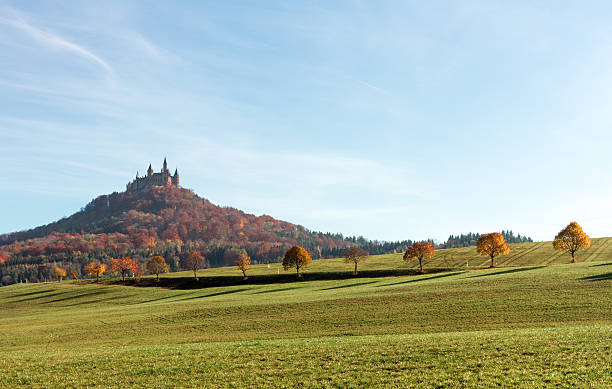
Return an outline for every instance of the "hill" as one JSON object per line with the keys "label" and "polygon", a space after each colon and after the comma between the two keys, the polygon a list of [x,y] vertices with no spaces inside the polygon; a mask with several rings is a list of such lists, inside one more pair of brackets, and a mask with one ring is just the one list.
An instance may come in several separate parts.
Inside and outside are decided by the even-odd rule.
{"label": "hill", "polygon": [[230,207],[220,207],[186,189],[172,186],[156,186],[140,191],[129,191],[99,196],[78,212],[56,222],[25,231],[0,235],[0,284],[8,284],[26,279],[30,282],[50,280],[54,263],[77,276],[84,276],[87,262],[94,260],[107,261],[111,258],[123,255],[130,255],[142,261],[152,254],[164,255],[172,270],[179,270],[181,257],[192,251],[203,251],[210,267],[229,265],[231,261],[224,253],[231,248],[244,248],[255,262],[273,262],[279,260],[289,247],[298,244],[309,250],[314,258],[341,256],[346,247],[357,245],[365,246],[371,253],[391,252],[396,249],[403,250],[411,241],[388,243],[371,242],[361,238],[346,238],[339,234],[313,232],[301,226],[275,219],[269,216],[255,216]]}
{"label": "hill", "polygon": [[[612,386],[612,354],[608,348],[612,342],[612,262],[584,262],[579,264],[445,272],[415,276],[305,281],[284,284],[246,285],[189,290],[132,287],[81,282],[60,282],[0,287],[0,326],[4,351],[0,356],[0,387],[77,387],[101,385],[108,387],[279,387],[284,386],[329,387],[383,386],[396,387],[608,387]],[[336,270],[339,262],[324,260],[315,262],[321,272]],[[201,274],[211,276],[235,269],[206,269]],[[370,265],[379,266],[384,257],[377,257]],[[267,271],[267,265],[258,265],[258,271]]]}
{"label": "hill", "polygon": [[[314,233],[301,226],[275,219],[269,216],[256,216],[228,207],[219,207],[183,188],[157,186],[147,190],[134,192],[130,191],[99,196],[80,211],[71,216],[50,224],[25,231],[3,235],[0,239],[4,262],[12,266],[39,264],[55,261],[80,275],[84,274],[83,267],[87,261],[129,254],[136,257],[157,253],[164,255],[176,270],[180,252],[198,250],[204,251],[211,266],[224,266],[224,253],[227,248],[236,247],[245,248],[255,261],[279,258],[292,245],[299,244],[307,248],[316,256],[330,255],[334,250],[346,248],[350,243],[340,235]],[[36,269],[24,270],[30,281],[46,278]]]}

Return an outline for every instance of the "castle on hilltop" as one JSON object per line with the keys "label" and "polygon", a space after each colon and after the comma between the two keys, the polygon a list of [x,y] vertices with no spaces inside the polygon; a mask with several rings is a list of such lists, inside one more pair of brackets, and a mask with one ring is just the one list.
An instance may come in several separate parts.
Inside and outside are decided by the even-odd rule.
{"label": "castle on hilltop", "polygon": [[150,188],[156,186],[164,186],[171,187],[169,186],[179,187],[179,176],[177,168],[172,176],[167,167],[166,159],[164,158],[162,170],[158,173],[154,173],[151,164],[148,166],[147,175],[143,177],[139,177],[138,171],[136,174],[136,178],[126,186],[126,191],[138,191]]}

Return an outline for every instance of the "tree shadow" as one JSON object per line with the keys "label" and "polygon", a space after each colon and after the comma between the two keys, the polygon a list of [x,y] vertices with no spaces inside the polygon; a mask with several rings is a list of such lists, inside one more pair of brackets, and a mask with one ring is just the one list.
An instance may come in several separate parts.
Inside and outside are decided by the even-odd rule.
{"label": "tree shadow", "polygon": [[28,296],[36,295],[41,294],[49,293],[55,291],[52,289],[46,289],[46,290],[27,292],[28,293],[15,294],[7,297],[11,298],[14,298]]}
{"label": "tree shadow", "polygon": [[41,304],[48,304],[58,302],[67,301],[82,298],[94,296],[101,295],[109,293],[109,291],[105,290],[98,290],[100,291],[95,291],[87,293],[80,294],[62,298],[41,302]]}
{"label": "tree shadow", "polygon": [[[273,274],[255,275],[249,276],[248,280],[243,280],[242,275],[230,276],[213,276],[207,277],[203,276],[196,280],[192,277],[177,277],[167,278],[161,277],[158,282],[151,278],[139,279],[130,279],[125,281],[117,280],[112,280],[104,282],[104,284],[111,285],[120,285],[140,287],[156,287],[185,290],[190,289],[198,289],[227,286],[256,285],[264,285],[290,283],[296,283],[323,280],[343,280],[369,278],[379,278],[395,276],[407,276],[422,275],[417,269],[386,269],[382,270],[366,270],[360,271],[358,275],[353,275],[352,271],[340,272],[306,272],[302,273],[302,277],[298,278],[293,274],[289,273],[283,274]],[[428,274],[446,272],[457,269],[441,268],[434,268],[424,271]]]}
{"label": "tree shadow", "polygon": [[337,286],[319,289],[319,291],[327,290],[331,290],[340,289],[346,288],[359,286],[366,285],[379,282],[380,281],[369,281],[365,282],[361,282],[352,284]]}
{"label": "tree shadow", "polygon": [[605,263],[592,265],[589,267],[595,267],[608,266],[612,266],[612,262],[608,262],[610,263]]}
{"label": "tree shadow", "polygon": [[297,286],[295,287],[290,287],[278,289],[270,290],[259,291],[251,294],[264,294],[268,293],[279,292],[297,289],[302,288]]}
{"label": "tree shadow", "polygon": [[465,273],[461,271],[459,272],[447,273],[429,277],[416,279],[408,280],[403,281],[389,284],[374,286],[377,287],[384,287],[411,283],[429,280],[447,277],[460,274],[461,274]]}
{"label": "tree shadow", "polygon": [[[89,301],[84,301],[72,304],[67,304],[62,306],[69,307],[78,306],[82,305],[93,304],[98,304],[109,301],[116,301],[118,298],[116,297],[110,297],[102,299],[97,299],[92,301],[88,300]],[[119,298],[122,299],[127,299],[137,296],[135,295],[121,295]]]}
{"label": "tree shadow", "polygon": [[612,272],[608,273],[602,274],[597,275],[589,276],[581,278],[582,280],[595,281],[612,280]]}
{"label": "tree shadow", "polygon": [[488,273],[471,276],[467,278],[474,278],[490,276],[496,275],[507,274],[532,270],[534,270],[546,267],[547,266],[536,266],[532,267],[523,267],[506,270],[501,271],[492,273]]}
{"label": "tree shadow", "polygon": [[11,301],[11,303],[17,303],[31,301],[42,299],[50,297],[53,297],[69,293],[72,291],[58,291],[60,292],[51,293],[43,295],[38,295],[31,297],[23,299]]}
{"label": "tree shadow", "polygon": [[132,304],[130,305],[136,305],[154,302],[170,299],[187,295],[191,295],[195,292],[189,292],[185,293],[182,293],[174,295],[166,296],[161,297],[148,300]]}
{"label": "tree shadow", "polygon": [[206,295],[189,297],[176,300],[176,301],[191,300],[204,298],[222,295],[231,294],[240,292],[248,290],[247,288],[242,288],[244,289],[239,289],[224,291],[208,294]]}

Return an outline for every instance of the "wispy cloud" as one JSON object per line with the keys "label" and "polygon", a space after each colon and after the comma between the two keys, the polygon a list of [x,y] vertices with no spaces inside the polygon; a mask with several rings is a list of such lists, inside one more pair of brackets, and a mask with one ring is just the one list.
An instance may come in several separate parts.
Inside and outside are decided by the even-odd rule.
{"label": "wispy cloud", "polygon": [[36,27],[21,19],[12,19],[0,18],[0,23],[14,27],[24,32],[39,43],[50,49],[57,50],[65,50],[84,58],[100,66],[109,76],[113,74],[113,70],[107,62],[86,48],[70,41],[56,34]]}

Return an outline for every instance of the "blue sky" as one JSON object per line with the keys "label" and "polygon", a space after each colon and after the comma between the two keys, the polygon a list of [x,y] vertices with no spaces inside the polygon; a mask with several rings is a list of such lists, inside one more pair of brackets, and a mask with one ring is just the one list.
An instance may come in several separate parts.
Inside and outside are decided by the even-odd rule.
{"label": "blue sky", "polygon": [[546,241],[569,222],[576,219],[592,237],[612,235],[612,6],[608,2],[402,1],[348,1],[332,2],[242,1],[178,2],[0,1],[0,210],[0,233],[26,229],[72,214],[97,195],[122,190],[138,169],[142,174],[150,162],[157,171],[166,156],[171,168],[179,167],[182,185],[217,204],[231,206],[256,214],[267,214],[314,229],[387,240],[436,238],[443,241],[449,234],[509,229]]}

